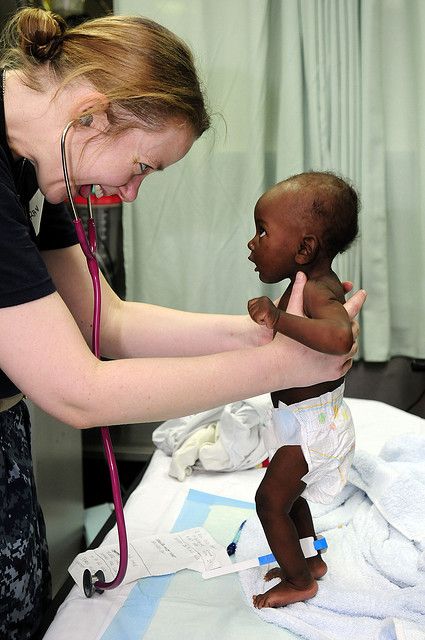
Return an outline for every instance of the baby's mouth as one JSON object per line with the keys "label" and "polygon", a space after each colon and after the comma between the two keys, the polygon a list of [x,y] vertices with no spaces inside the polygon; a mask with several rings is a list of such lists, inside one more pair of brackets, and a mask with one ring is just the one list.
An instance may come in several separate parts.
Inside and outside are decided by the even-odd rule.
{"label": "baby's mouth", "polygon": [[254,271],[257,272],[258,272],[258,268],[252,255],[251,253],[248,257],[248,260],[254,263],[255,267]]}

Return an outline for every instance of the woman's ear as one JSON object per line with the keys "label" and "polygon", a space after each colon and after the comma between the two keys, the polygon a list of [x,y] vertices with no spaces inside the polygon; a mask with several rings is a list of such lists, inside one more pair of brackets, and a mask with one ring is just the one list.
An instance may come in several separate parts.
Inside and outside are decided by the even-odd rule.
{"label": "woman's ear", "polygon": [[319,243],[317,237],[314,235],[308,235],[303,237],[299,245],[297,253],[295,257],[295,262],[300,265],[305,265],[309,264],[314,261],[317,255],[319,248]]}
{"label": "woman's ear", "polygon": [[74,106],[72,120],[78,120],[82,126],[89,126],[98,131],[104,131],[108,128],[109,124],[107,113],[109,102],[105,95],[99,92],[94,91],[87,95]]}

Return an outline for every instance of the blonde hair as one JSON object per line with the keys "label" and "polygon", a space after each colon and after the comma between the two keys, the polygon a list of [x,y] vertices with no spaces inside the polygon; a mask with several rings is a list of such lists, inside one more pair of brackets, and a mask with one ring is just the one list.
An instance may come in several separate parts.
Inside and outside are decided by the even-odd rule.
{"label": "blonde hair", "polygon": [[[181,118],[190,123],[196,136],[200,136],[211,124],[191,51],[183,41],[169,30],[153,21],[140,16],[108,16],[88,21],[68,29],[63,18],[51,12],[36,8],[24,8],[16,13],[5,28],[2,39],[3,53],[0,62],[4,67],[21,71],[28,87],[41,92],[47,67],[61,88],[79,80],[86,80],[101,94],[106,97],[109,104],[106,110],[112,133],[122,131],[130,126],[124,115],[131,114],[140,121],[140,126],[152,130],[159,130],[172,119]],[[89,111],[105,110],[104,103]]]}

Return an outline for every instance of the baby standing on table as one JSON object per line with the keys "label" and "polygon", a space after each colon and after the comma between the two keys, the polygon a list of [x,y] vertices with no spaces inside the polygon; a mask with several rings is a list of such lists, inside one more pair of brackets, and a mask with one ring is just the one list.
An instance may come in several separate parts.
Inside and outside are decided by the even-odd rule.
{"label": "baby standing on table", "polygon": [[[350,320],[344,308],[344,288],[331,267],[335,255],[346,250],[358,233],[358,199],[355,190],[342,179],[331,173],[310,172],[294,176],[274,186],[259,199],[255,208],[256,236],[247,244],[251,252],[249,259],[255,263],[260,279],[267,283],[276,283],[288,277],[291,281],[276,307],[268,297],[260,297],[249,301],[248,308],[253,320],[310,347],[326,353],[344,353],[352,344]],[[256,608],[283,606],[314,597],[318,589],[317,580],[326,573],[327,567],[320,555],[305,559],[298,539],[315,536],[313,521],[306,498],[315,502],[330,503],[345,485],[354,454],[355,440],[353,423],[349,409],[343,400],[344,382],[343,378],[309,387],[280,390],[271,394],[274,409],[264,437],[269,453],[270,463],[256,494],[256,509],[271,549],[280,566],[267,572],[266,579],[280,578],[281,582],[266,592],[252,597]],[[308,278],[304,290],[304,311],[307,317],[299,317],[285,312],[296,276],[301,269]]]}

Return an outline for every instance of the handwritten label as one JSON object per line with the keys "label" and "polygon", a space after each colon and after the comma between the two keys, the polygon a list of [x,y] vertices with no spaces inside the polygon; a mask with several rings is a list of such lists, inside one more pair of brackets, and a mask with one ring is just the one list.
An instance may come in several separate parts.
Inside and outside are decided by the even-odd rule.
{"label": "handwritten label", "polygon": [[[156,535],[129,542],[128,553],[128,567],[123,584],[145,577],[170,574],[183,569],[190,569],[201,572],[232,564],[225,548],[217,543],[211,535],[202,527],[198,527],[180,532]],[[79,554],[71,564],[68,571],[82,591],[83,571],[88,568],[93,575],[100,569],[104,572],[106,581],[112,580],[116,575],[119,565],[119,549],[117,545],[109,545]]]}

